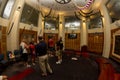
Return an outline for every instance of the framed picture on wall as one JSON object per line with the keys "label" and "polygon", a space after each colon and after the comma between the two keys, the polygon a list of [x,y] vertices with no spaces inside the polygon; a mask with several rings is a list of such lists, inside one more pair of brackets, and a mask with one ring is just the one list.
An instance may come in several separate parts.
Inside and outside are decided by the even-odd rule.
{"label": "framed picture on wall", "polygon": [[113,47],[112,56],[114,56],[116,58],[120,59],[120,34],[115,34],[113,37]]}
{"label": "framed picture on wall", "polygon": [[77,34],[75,33],[70,33],[69,35],[68,33],[68,38],[71,39],[76,39],[77,38]]}

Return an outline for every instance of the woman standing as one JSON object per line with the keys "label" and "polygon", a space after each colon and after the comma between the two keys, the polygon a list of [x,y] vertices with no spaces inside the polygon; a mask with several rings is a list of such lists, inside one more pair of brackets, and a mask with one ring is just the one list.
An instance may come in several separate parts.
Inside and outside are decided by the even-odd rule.
{"label": "woman standing", "polygon": [[30,67],[30,65],[28,63],[28,51],[29,47],[27,43],[26,39],[23,39],[21,43],[20,44],[20,45],[22,48],[23,49],[22,56],[24,63],[24,65],[28,66],[26,67]]}

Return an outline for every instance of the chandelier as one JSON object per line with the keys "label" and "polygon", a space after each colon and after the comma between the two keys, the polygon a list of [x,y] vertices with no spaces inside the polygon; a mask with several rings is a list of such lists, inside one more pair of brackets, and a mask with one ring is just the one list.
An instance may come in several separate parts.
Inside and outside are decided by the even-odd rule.
{"label": "chandelier", "polygon": [[62,4],[66,4],[70,2],[72,0],[55,0],[57,3]]}

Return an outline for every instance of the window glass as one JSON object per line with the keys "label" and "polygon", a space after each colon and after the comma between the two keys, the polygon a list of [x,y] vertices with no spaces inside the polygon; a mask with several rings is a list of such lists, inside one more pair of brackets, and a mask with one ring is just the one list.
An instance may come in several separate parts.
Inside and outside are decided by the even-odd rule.
{"label": "window glass", "polygon": [[10,16],[10,14],[12,10],[15,0],[8,0],[8,1],[4,10],[3,14],[3,18],[8,19]]}
{"label": "window glass", "polygon": [[38,26],[39,12],[39,11],[30,6],[26,4],[25,4],[22,12],[20,22],[25,23],[31,25]]}
{"label": "window glass", "polygon": [[74,16],[68,16],[70,17],[65,17],[65,29],[69,29],[74,30],[80,29],[80,20],[79,20]]}
{"label": "window glass", "polygon": [[90,20],[89,29],[97,28],[101,28],[102,26],[102,18],[101,17],[97,17],[95,18],[94,18]]}
{"label": "window glass", "polygon": [[59,21],[58,23],[59,19],[58,18],[54,18],[49,17],[45,18],[45,27],[43,27],[47,30],[54,30],[58,29]]}

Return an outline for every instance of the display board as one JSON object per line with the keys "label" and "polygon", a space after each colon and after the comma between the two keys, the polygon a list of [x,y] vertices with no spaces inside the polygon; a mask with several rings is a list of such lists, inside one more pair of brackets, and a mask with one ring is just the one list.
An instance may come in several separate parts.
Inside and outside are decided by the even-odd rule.
{"label": "display board", "polygon": [[116,34],[114,35],[113,36],[113,50],[112,55],[115,57],[120,59],[120,34]]}

